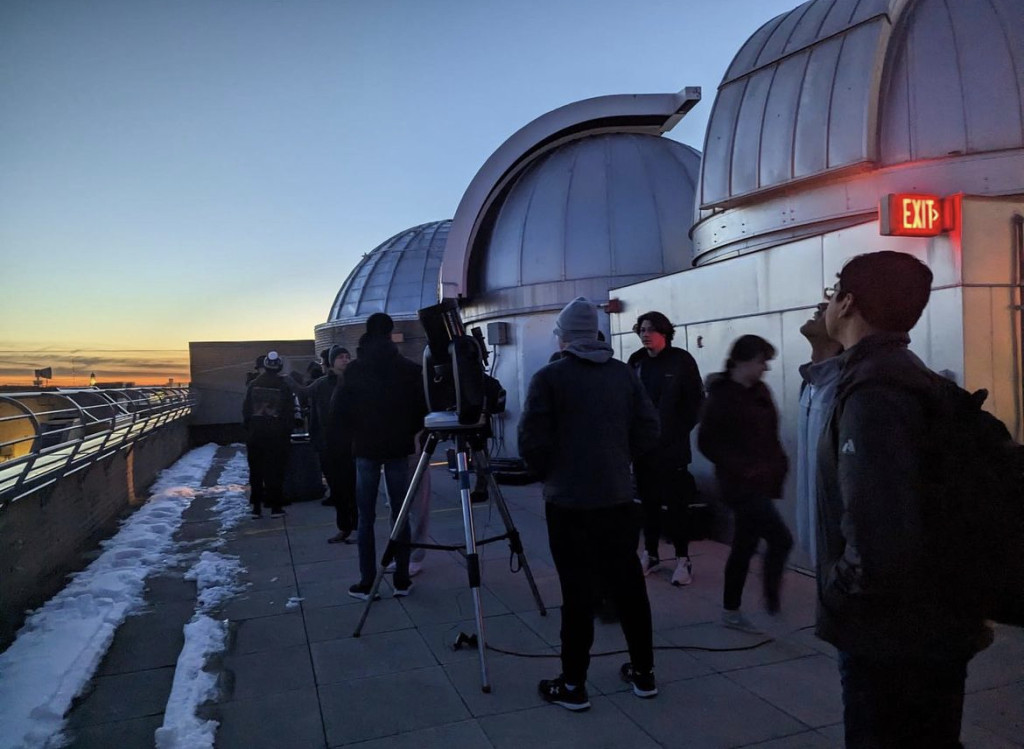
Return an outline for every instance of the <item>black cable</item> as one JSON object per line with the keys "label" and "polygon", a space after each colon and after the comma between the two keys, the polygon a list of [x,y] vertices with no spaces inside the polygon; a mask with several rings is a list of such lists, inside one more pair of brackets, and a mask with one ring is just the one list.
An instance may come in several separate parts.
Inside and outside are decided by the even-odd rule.
{"label": "black cable", "polygon": [[[702,646],[684,645],[654,646],[653,650],[668,651],[734,652],[740,652],[754,650],[776,641],[777,638],[769,637],[751,645],[734,647],[718,648]],[[487,643],[486,649],[497,653],[524,658],[560,658],[560,653],[525,653],[506,649]],[[460,632],[452,648],[458,650],[464,645],[476,647],[478,643],[476,635],[470,635]],[[592,653],[591,658],[628,654],[627,648],[620,650]],[[816,625],[807,625],[794,630],[790,634],[813,628]],[[454,626],[449,632],[454,631]]]}

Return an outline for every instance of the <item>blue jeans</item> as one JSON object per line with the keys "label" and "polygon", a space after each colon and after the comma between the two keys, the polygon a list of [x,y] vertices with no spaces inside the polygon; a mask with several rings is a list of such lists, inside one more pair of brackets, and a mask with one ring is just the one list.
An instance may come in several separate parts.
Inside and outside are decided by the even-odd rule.
{"label": "blue jeans", "polygon": [[961,727],[967,659],[930,662],[901,659],[881,661],[839,651],[839,665],[843,695],[846,748],[851,749],[960,749],[959,735]]}
{"label": "blue jeans", "polygon": [[[356,500],[358,512],[358,547],[361,584],[370,585],[376,577],[377,567],[375,536],[376,505],[382,468],[391,507],[391,529],[396,520],[409,483],[408,463],[406,457],[383,460],[356,457]],[[409,547],[410,537],[409,524],[407,523],[398,537],[395,552],[396,569],[393,580],[395,587],[402,588],[408,587],[410,580],[408,572],[410,552]]]}

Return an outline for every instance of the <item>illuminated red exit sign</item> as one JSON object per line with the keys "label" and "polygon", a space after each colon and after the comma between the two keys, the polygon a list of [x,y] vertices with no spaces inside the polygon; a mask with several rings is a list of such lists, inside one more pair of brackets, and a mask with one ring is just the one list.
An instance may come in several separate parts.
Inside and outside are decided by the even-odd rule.
{"label": "illuminated red exit sign", "polygon": [[888,194],[880,202],[880,234],[890,236],[934,236],[951,229],[955,212],[947,199],[936,195],[916,194]]}

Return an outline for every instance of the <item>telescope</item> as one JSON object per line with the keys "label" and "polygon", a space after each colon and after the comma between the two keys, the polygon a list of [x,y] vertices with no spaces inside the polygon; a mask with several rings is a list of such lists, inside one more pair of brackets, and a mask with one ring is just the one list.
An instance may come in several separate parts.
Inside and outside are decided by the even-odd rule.
{"label": "telescope", "polygon": [[478,338],[467,334],[455,301],[446,298],[439,303],[419,310],[418,315],[428,340],[423,356],[423,372],[425,393],[429,411],[426,425],[429,429],[433,424],[455,425],[451,418],[453,413],[457,418],[457,424],[463,428],[484,427],[487,417],[492,410],[487,408],[487,376],[484,370],[484,358]]}

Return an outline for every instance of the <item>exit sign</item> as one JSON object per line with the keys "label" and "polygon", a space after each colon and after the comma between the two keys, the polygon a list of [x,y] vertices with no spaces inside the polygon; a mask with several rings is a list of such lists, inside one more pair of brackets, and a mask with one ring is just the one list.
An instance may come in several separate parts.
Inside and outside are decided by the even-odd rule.
{"label": "exit sign", "polygon": [[880,202],[880,234],[890,236],[914,236],[918,237],[935,236],[952,228],[951,219],[955,212],[951,211],[946,199],[936,195],[916,194],[888,194]]}

